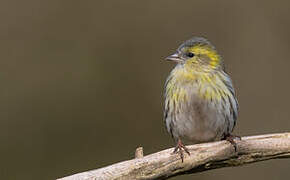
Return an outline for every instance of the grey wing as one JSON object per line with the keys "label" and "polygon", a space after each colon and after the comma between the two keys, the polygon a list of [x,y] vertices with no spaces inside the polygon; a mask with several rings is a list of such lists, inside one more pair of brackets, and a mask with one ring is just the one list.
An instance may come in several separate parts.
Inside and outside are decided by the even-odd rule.
{"label": "grey wing", "polygon": [[227,113],[226,118],[228,122],[228,124],[227,133],[231,133],[233,130],[236,124],[238,115],[239,105],[237,100],[235,91],[230,77],[225,73],[224,74],[226,78],[224,78],[224,83],[230,92],[230,95],[228,96],[229,108],[229,113]]}
{"label": "grey wing", "polygon": [[174,107],[170,107],[170,104],[168,99],[166,97],[165,99],[164,115],[164,122],[166,126],[166,128],[168,132],[173,137],[171,138],[176,139],[173,134],[173,129],[175,121],[174,117],[172,115],[172,111]]}
{"label": "grey wing", "polygon": [[172,76],[169,76],[166,80],[165,84],[164,93],[164,97],[165,101],[164,108],[163,120],[167,130],[174,139],[173,134],[173,126],[172,128],[173,124],[171,123],[173,123],[172,118],[170,115],[170,109],[172,112],[172,108],[174,107],[170,107],[170,103],[166,89],[167,86],[169,82],[172,78]]}

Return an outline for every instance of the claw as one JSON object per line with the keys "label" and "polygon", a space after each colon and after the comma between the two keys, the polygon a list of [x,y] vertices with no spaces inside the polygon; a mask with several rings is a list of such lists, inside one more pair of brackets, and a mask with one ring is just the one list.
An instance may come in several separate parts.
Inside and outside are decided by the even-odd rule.
{"label": "claw", "polygon": [[179,139],[175,148],[173,152],[173,153],[177,153],[177,151],[180,155],[182,162],[184,161],[184,150],[189,156],[190,154],[190,153],[187,147],[183,145],[182,141]]}
{"label": "claw", "polygon": [[230,134],[228,134],[224,136],[222,140],[225,140],[231,143],[233,146],[235,150],[236,153],[237,151],[237,145],[235,141],[234,140],[236,139],[241,140],[241,137],[239,136],[234,135]]}

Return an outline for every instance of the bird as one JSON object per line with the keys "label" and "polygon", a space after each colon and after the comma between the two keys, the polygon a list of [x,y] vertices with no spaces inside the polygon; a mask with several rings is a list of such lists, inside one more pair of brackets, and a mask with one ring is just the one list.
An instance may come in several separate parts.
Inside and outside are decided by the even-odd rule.
{"label": "bird", "polygon": [[164,59],[177,63],[170,73],[165,83],[165,88],[164,97],[165,101],[164,106],[164,119],[167,130],[175,141],[176,145],[173,152],[179,153],[182,161],[184,160],[184,151],[190,156],[190,152],[184,143],[196,144],[221,140],[227,140],[233,145],[236,152],[236,139],[240,139],[240,137],[232,134],[237,121],[239,107],[234,87],[231,79],[229,75],[225,70],[224,62],[213,44],[203,37],[193,37],[187,40],[179,46],[175,53]]}

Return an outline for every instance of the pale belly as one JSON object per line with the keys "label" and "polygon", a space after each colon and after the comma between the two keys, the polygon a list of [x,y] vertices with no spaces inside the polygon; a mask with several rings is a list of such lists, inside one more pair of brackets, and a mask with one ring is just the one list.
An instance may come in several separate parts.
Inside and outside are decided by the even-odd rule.
{"label": "pale belly", "polygon": [[196,101],[191,104],[182,104],[183,107],[177,112],[177,111],[173,114],[169,115],[166,120],[166,124],[168,122],[171,129],[171,133],[175,140],[180,139],[184,142],[193,144],[196,143],[207,142],[211,141],[220,140],[224,134],[227,130],[229,125],[223,112],[218,108],[222,108],[220,104],[213,103],[211,102],[207,103],[200,101]]}

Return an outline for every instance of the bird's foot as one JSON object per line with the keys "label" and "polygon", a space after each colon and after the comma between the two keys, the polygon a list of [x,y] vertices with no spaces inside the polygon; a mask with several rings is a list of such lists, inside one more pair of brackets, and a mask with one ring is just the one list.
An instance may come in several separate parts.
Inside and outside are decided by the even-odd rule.
{"label": "bird's foot", "polygon": [[188,149],[185,145],[183,145],[182,141],[179,139],[175,148],[173,152],[174,153],[179,153],[181,158],[182,162],[184,161],[184,150],[189,156],[190,154],[190,153]]}
{"label": "bird's foot", "polygon": [[231,143],[233,146],[235,150],[236,153],[237,151],[237,145],[235,141],[236,140],[241,140],[241,137],[236,135],[228,134],[226,136],[225,134],[222,140],[225,140]]}

